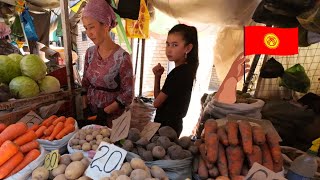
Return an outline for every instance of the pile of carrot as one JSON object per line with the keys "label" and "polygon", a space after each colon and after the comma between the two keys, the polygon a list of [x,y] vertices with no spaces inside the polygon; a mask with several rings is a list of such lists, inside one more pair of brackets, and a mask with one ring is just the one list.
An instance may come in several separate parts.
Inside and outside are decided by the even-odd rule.
{"label": "pile of carrot", "polygon": [[46,119],[39,125],[34,125],[29,129],[35,131],[35,133],[38,139],[43,139],[51,141],[56,140],[62,139],[62,138],[75,130],[75,121],[76,121],[73,117],[69,117],[61,116],[59,117],[55,115],[52,115]]}
{"label": "pile of carrot", "polygon": [[249,170],[253,165],[256,162],[275,172],[279,172],[282,171],[283,161],[278,137],[274,134],[265,132],[261,126],[251,126],[248,121],[228,121],[225,126],[218,127],[217,122],[212,119],[208,119],[205,123],[201,139],[198,139],[195,143],[199,148],[200,155],[196,157],[193,165],[193,169],[196,174],[197,172],[201,179],[212,179],[223,176],[227,179],[235,180],[244,178],[247,174]]}
{"label": "pile of carrot", "polygon": [[7,126],[4,124],[0,124],[0,179],[3,179],[12,175],[14,175],[40,156],[39,144],[36,140],[37,138],[36,134],[33,130],[29,130],[26,124],[22,122],[17,123]]}

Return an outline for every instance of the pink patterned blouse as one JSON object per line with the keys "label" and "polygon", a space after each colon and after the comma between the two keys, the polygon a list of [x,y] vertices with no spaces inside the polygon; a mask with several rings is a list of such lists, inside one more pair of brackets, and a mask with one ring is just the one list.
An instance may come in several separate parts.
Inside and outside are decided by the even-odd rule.
{"label": "pink patterned blouse", "polygon": [[[134,86],[133,81],[133,72],[132,63],[130,59],[130,55],[123,49],[119,46],[108,58],[104,59],[100,56],[95,45],[87,49],[85,57],[84,74],[82,81],[82,86],[87,90],[87,94],[88,102],[92,111],[95,113],[97,112],[97,108],[103,108],[111,104],[116,101],[121,105],[126,106],[130,105],[133,99],[133,90]],[[123,113],[124,109],[123,108],[114,113],[108,119],[115,119]]]}

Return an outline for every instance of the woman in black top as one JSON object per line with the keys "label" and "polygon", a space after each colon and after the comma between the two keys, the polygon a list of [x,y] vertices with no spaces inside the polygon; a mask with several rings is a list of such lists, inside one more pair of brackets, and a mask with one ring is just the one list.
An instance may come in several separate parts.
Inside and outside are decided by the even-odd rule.
{"label": "woman in black top", "polygon": [[152,69],[155,76],[154,95],[155,98],[154,105],[157,109],[156,113],[155,122],[161,123],[161,126],[171,126],[177,133],[179,137],[183,128],[182,118],[186,116],[191,97],[193,83],[199,63],[198,52],[198,44],[197,31],[195,27],[182,24],[178,24],[169,31],[166,43],[166,55],[169,61],[173,61],[175,63],[175,67],[168,75],[160,92],[160,84],[161,76],[165,69],[159,64]]}

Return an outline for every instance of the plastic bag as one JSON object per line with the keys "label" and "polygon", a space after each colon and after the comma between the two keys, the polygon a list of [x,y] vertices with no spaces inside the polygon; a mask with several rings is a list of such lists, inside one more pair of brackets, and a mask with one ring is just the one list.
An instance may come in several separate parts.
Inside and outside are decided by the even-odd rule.
{"label": "plastic bag", "polygon": [[137,97],[138,98],[135,98],[130,106],[131,116],[130,128],[136,128],[142,131],[145,125],[146,125],[151,121],[153,120],[155,114],[156,108],[150,103],[144,102],[141,98]]}
{"label": "plastic bag", "polygon": [[281,77],[284,72],[284,68],[283,68],[282,64],[277,61],[272,57],[261,67],[260,73],[260,77],[265,78],[274,78]]}
{"label": "plastic bag", "polygon": [[[164,170],[170,180],[176,180],[189,179],[187,178],[192,179],[192,157],[187,158],[182,160],[164,160],[150,161],[146,161],[145,164],[150,168],[154,165],[158,166]],[[129,152],[127,152],[126,159],[129,163],[133,158],[140,158],[140,156],[136,154]]]}
{"label": "plastic bag", "polygon": [[294,17],[307,10],[311,8],[315,5],[315,1],[313,0],[265,0],[267,7],[266,8],[270,10],[274,13],[276,14],[280,14]]}
{"label": "plastic bag", "polygon": [[315,32],[320,33],[320,1],[318,1],[316,5],[311,9],[310,10],[300,14],[300,15],[297,16],[297,19],[301,25],[301,26],[310,31],[311,31]]}
{"label": "plastic bag", "polygon": [[31,16],[29,13],[28,9],[27,8],[22,12],[21,17],[21,19],[24,25],[25,34],[26,34],[28,40],[34,41],[38,41],[38,37],[34,26],[32,17]]}
{"label": "plastic bag", "polygon": [[279,85],[295,91],[303,93],[307,93],[309,90],[311,85],[310,80],[305,71],[302,65],[298,64],[295,65],[291,67],[286,70],[281,78],[281,80]]}
{"label": "plastic bag", "polygon": [[35,169],[39,166],[42,165],[45,159],[45,157],[47,153],[43,147],[41,145],[40,147],[40,151],[41,153],[39,157],[30,163],[25,167],[17,173],[5,179],[6,180],[19,180],[28,179],[31,175],[34,169]]}
{"label": "plastic bag", "polygon": [[136,20],[126,19],[126,34],[128,38],[140,38],[144,39],[149,38],[149,29],[150,17],[147,6],[146,5],[144,0],[141,0],[140,5],[140,9],[139,16],[138,20]]}
{"label": "plastic bag", "polygon": [[115,12],[122,18],[126,18],[134,20],[137,20],[139,16],[140,2],[140,0],[119,0],[118,6],[116,10],[115,8]]}
{"label": "plastic bag", "polygon": [[67,145],[69,141],[74,135],[78,130],[78,126],[76,121],[75,124],[75,131],[71,133],[70,133],[62,138],[63,139],[51,141],[48,140],[38,139],[37,140],[41,146],[43,146],[44,149],[50,152],[51,151],[55,150],[59,150],[59,153],[62,154],[66,152],[67,150]]}

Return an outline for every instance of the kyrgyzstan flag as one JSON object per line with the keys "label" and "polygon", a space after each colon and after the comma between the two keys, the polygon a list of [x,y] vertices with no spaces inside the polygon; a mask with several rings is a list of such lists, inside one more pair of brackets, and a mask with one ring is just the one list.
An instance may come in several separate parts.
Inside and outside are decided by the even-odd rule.
{"label": "kyrgyzstan flag", "polygon": [[247,55],[256,54],[279,55],[289,55],[298,54],[298,28],[276,28],[261,26],[246,26],[244,30],[244,54]]}

